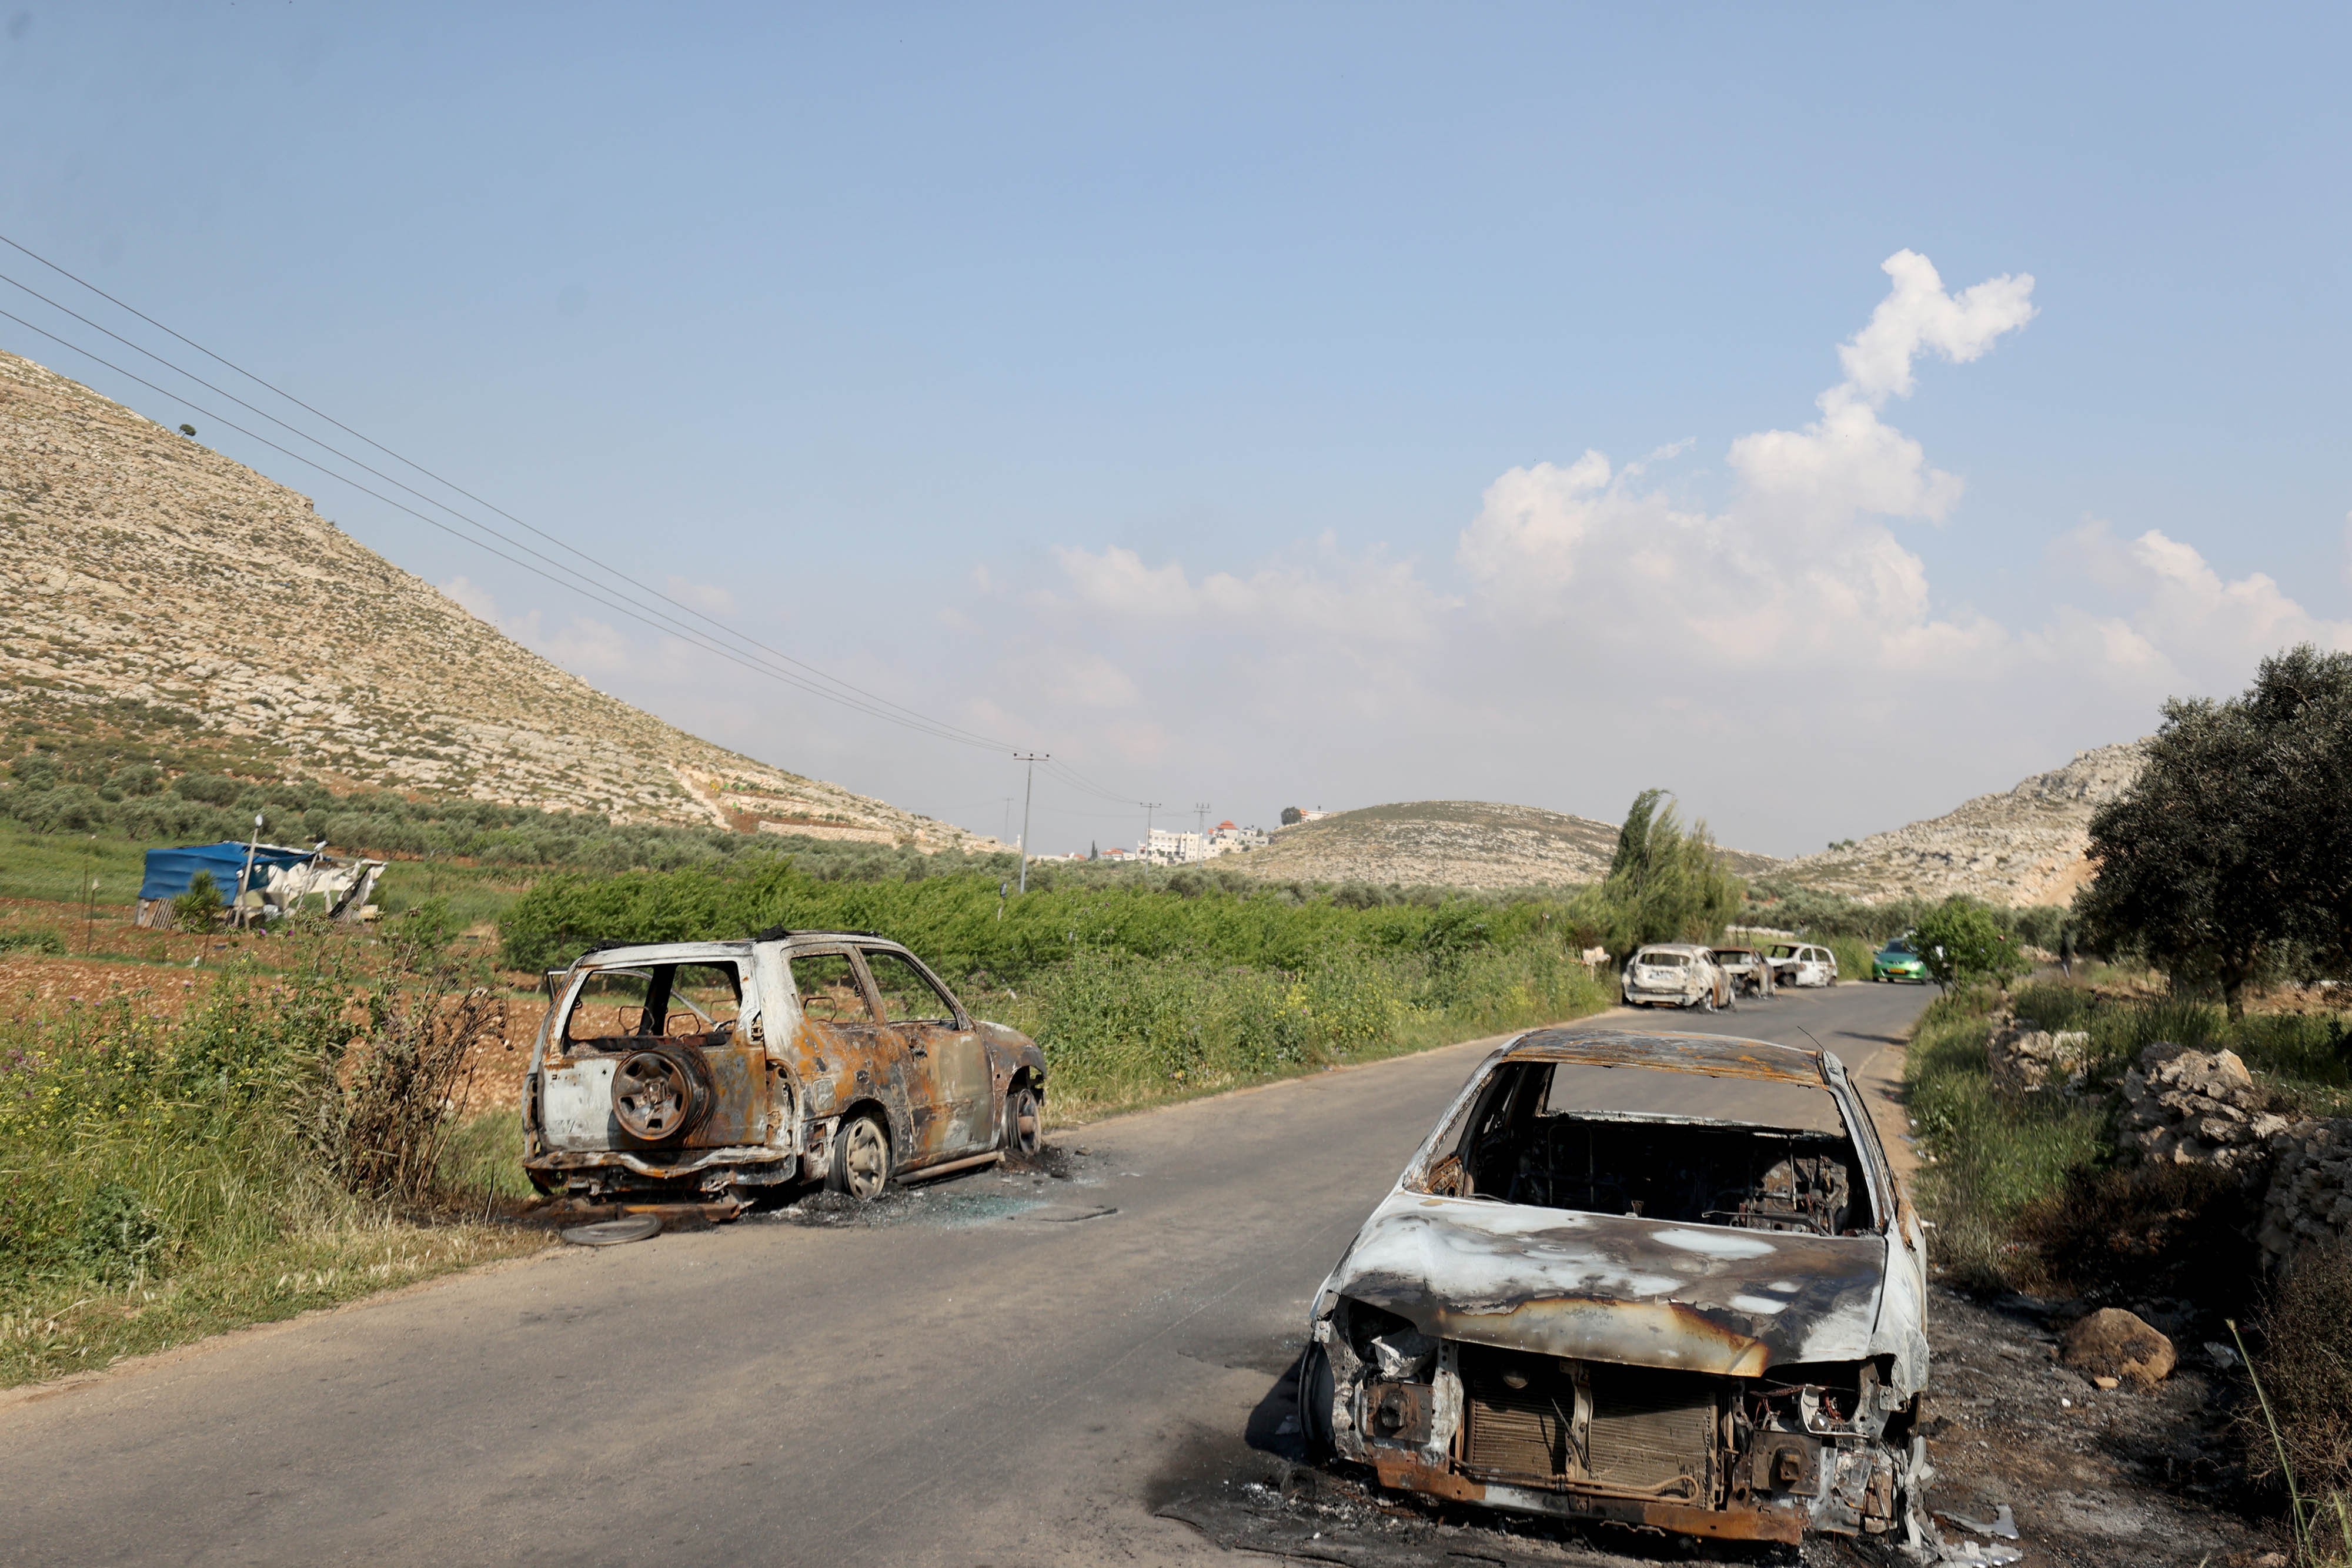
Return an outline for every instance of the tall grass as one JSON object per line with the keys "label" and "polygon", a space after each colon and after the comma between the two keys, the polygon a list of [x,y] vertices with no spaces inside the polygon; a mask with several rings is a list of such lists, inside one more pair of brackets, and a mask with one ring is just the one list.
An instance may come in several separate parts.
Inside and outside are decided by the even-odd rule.
{"label": "tall grass", "polygon": [[1297,971],[1093,952],[1042,972],[1018,992],[1001,990],[968,998],[972,1007],[1032,1033],[1048,1058],[1055,1120],[1066,1121],[1339,1063],[1359,1062],[1599,1010],[1613,999],[1611,976],[1597,980],[1574,958],[1543,948],[1481,952],[1450,961],[1343,947]]}
{"label": "tall grass", "polygon": [[308,959],[281,975],[234,972],[183,1022],[140,1015],[128,1001],[0,1023],[0,1383],[51,1375],[234,1325],[325,1304],[531,1244],[475,1227],[419,1224],[477,1018],[442,1003],[432,969],[410,962],[359,989],[325,938],[309,937]]}
{"label": "tall grass", "polygon": [[2020,1284],[2021,1247],[2013,1235],[2014,1224],[2029,1206],[2060,1193],[2072,1175],[2093,1166],[2106,1153],[2105,1113],[2050,1095],[2024,1104],[2002,1099],[1993,1089],[1986,1047],[1990,1018],[1999,998],[1988,987],[1941,997],[1922,1014],[1906,1062],[1907,1108],[1931,1156],[1919,1179],[1919,1200],[1937,1228],[1935,1253],[1944,1270],[1970,1283]]}

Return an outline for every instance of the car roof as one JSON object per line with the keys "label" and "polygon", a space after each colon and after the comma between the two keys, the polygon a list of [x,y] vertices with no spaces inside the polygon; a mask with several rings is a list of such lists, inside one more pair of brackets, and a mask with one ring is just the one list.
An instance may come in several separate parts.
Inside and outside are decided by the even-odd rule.
{"label": "car roof", "polygon": [[1654,943],[1643,944],[1636,952],[1675,952],[1687,954],[1706,954],[1713,951],[1703,945],[1682,942],[1669,943]]}
{"label": "car roof", "polygon": [[1669,1032],[1639,1032],[1573,1026],[1533,1030],[1517,1038],[1496,1053],[1496,1060],[1574,1062],[1608,1066],[1631,1066],[1822,1086],[1829,1081],[1821,1051],[1730,1036]]}
{"label": "car roof", "polygon": [[823,946],[846,942],[903,950],[903,944],[871,932],[828,930],[777,930],[772,928],[753,937],[722,941],[696,941],[608,946],[588,949],[580,961],[601,967],[627,967],[633,965],[749,957],[758,943],[782,941],[791,946]]}

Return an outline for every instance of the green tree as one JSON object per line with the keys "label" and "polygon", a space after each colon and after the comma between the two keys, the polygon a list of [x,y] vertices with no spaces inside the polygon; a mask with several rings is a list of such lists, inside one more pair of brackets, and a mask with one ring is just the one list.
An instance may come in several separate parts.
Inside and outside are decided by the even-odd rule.
{"label": "green tree", "polygon": [[2128,792],[2094,814],[2088,852],[2100,869],[2079,906],[2096,945],[2137,946],[2179,987],[2216,986],[2232,1019],[2243,1016],[2243,989],[2294,944],[2319,965],[2342,970],[2352,953],[2352,829],[2343,807],[2352,785],[2352,656],[2301,646],[2264,661],[2252,687],[2237,699],[2170,701],[2142,773]]}
{"label": "green tree", "polygon": [[1963,895],[1954,895],[1918,922],[1913,939],[1931,978],[1947,991],[1981,980],[2002,983],[2028,970],[2017,943],[1988,907]]}
{"label": "green tree", "polygon": [[1742,904],[1746,885],[1727,871],[1704,821],[1684,829],[1664,789],[1642,790],[1629,810],[1601,892],[1611,928],[1608,946],[1620,961],[1644,943],[1671,940],[1714,941]]}

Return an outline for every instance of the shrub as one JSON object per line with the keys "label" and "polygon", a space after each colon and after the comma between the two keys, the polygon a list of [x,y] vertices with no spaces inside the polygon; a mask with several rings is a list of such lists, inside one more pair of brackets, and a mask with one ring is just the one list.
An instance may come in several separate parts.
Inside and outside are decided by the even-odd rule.
{"label": "shrub", "polygon": [[2276,1419],[2274,1432],[2249,1417],[2240,1426],[2248,1472],[2258,1480],[2284,1485],[2291,1475],[2305,1494],[2352,1490],[2352,1248],[2340,1244],[2302,1251],[2252,1318],[2252,1363]]}
{"label": "shrub", "polygon": [[223,906],[223,901],[214,878],[208,871],[199,870],[192,876],[188,891],[173,898],[172,904],[175,925],[193,930],[208,929],[215,924]]}

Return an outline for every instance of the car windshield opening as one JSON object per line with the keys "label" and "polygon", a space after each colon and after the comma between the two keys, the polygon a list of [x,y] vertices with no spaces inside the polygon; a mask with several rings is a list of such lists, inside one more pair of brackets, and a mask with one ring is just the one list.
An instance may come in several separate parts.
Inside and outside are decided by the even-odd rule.
{"label": "car windshield opening", "polygon": [[1834,1100],[1824,1086],[1638,1066],[1521,1061],[1500,1065],[1475,1100],[1457,1145],[1432,1164],[1428,1190],[1522,1205],[1696,1224],[1832,1236],[1867,1233],[1874,1221],[1862,1164]]}
{"label": "car windshield opening", "polygon": [[1685,967],[1688,962],[1687,956],[1679,953],[1648,952],[1641,955],[1636,960],[1638,964],[1647,967]]}

